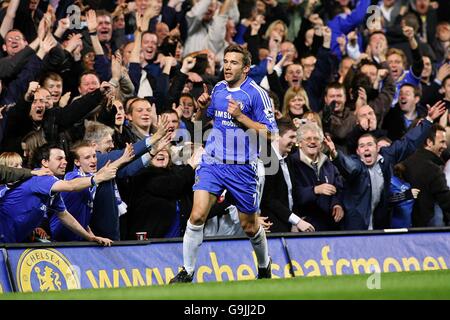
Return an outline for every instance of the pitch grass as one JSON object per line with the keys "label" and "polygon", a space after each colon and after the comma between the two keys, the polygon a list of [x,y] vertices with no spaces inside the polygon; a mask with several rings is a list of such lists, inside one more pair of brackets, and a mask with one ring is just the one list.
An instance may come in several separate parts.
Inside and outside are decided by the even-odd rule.
{"label": "pitch grass", "polygon": [[194,300],[292,300],[305,299],[310,300],[321,299],[357,300],[366,299],[450,299],[450,270],[442,270],[438,271],[385,273],[380,274],[380,289],[369,289],[367,283],[377,284],[370,274],[364,275],[307,277],[250,281],[212,282],[197,284],[185,284],[152,286],[144,287],[76,290],[41,293],[17,293],[0,295],[0,299],[17,300],[80,300]]}

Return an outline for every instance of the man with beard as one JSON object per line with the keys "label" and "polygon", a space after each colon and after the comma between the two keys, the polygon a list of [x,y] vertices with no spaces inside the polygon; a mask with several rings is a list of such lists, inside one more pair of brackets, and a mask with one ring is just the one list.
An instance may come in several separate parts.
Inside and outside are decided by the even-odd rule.
{"label": "man with beard", "polygon": [[412,227],[441,227],[446,225],[449,221],[450,205],[450,192],[443,169],[444,163],[441,157],[443,151],[447,148],[446,133],[445,128],[435,124],[431,129],[422,147],[411,156],[403,162],[405,166],[406,170],[404,175],[406,180],[411,184],[412,188],[417,188],[421,190],[414,204],[412,218]]}
{"label": "man with beard", "polygon": [[441,102],[429,108],[427,117],[411,130],[400,140],[396,141],[389,147],[378,148],[376,138],[368,133],[360,137],[358,141],[357,155],[349,156],[340,151],[337,151],[335,145],[329,137],[324,140],[329,150],[334,163],[345,180],[343,198],[345,213],[344,225],[346,230],[368,230],[389,228],[391,224],[388,208],[388,192],[394,165],[402,161],[416,150],[429,134],[433,121],[442,115],[445,110],[445,104]]}
{"label": "man with beard", "polygon": [[183,240],[183,268],[169,283],[192,282],[199,248],[203,241],[203,231],[205,222],[212,206],[225,189],[230,193],[239,212],[239,218],[243,229],[250,241],[257,257],[258,265],[258,279],[271,278],[271,265],[265,232],[261,224],[257,218],[259,210],[259,197],[257,167],[257,161],[259,149],[257,136],[269,136],[275,132],[277,128],[272,110],[272,105],[267,93],[248,76],[251,64],[250,53],[239,45],[231,45],[224,51],[224,81],[219,82],[213,89],[212,96],[206,91],[199,97],[198,101],[202,111],[207,107],[207,116],[213,119],[214,125],[206,143],[205,152],[201,163],[196,172],[196,182],[193,187],[194,191],[194,203]]}

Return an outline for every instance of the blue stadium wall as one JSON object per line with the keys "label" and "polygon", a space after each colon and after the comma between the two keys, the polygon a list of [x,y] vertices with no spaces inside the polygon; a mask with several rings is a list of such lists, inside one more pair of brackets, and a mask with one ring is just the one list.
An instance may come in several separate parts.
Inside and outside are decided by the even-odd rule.
{"label": "blue stadium wall", "polygon": [[[86,288],[105,288],[155,285],[166,284],[177,272],[182,263],[182,246],[181,239],[165,241],[116,242],[114,246],[109,248],[95,246],[85,243],[59,243],[51,246],[47,244],[5,245],[0,249],[0,293],[17,291],[21,292],[59,290]],[[294,234],[274,234],[269,237],[269,251],[273,261],[272,269],[274,278],[372,273],[377,272],[394,272],[447,269],[450,264],[450,228],[421,230],[417,229],[376,232]],[[256,275],[256,258],[248,240],[241,238],[215,238],[205,240],[200,249],[195,277],[195,282],[242,280],[254,279]]]}

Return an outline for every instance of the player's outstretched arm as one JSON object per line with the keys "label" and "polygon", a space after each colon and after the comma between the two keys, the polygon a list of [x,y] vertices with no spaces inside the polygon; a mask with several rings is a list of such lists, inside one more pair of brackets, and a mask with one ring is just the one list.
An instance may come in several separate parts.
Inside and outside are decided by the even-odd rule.
{"label": "player's outstretched arm", "polygon": [[83,228],[77,220],[66,210],[58,213],[58,217],[65,226],[73,232],[80,236],[89,241],[96,242],[105,246],[111,246],[112,240],[105,238],[95,236],[89,228],[89,232]]}
{"label": "player's outstretched arm", "polygon": [[105,181],[115,178],[117,171],[117,167],[111,165],[109,160],[108,163],[97,172],[94,176],[77,178],[72,180],[60,180],[53,184],[51,191],[54,192],[67,192],[80,191],[91,186],[93,186]]}

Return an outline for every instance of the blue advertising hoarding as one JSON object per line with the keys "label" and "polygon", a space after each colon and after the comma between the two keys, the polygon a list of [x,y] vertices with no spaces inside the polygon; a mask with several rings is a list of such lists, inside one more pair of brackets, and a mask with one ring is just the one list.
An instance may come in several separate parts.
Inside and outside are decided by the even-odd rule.
{"label": "blue advertising hoarding", "polygon": [[[89,288],[108,288],[132,286],[142,286],[166,284],[177,272],[182,263],[182,242],[167,242],[165,243],[145,243],[138,245],[103,247],[65,247],[7,248],[14,283],[18,291],[27,292]],[[450,264],[450,233],[442,232],[426,233],[340,236],[326,237],[305,237],[269,238],[269,252],[273,260],[272,267],[273,278],[282,278],[291,277],[291,263],[294,276],[315,276],[365,273],[447,269]],[[255,279],[257,272],[256,257],[248,240],[226,240],[204,241],[199,251],[194,282],[242,280]],[[4,260],[0,260],[0,283],[4,292],[11,291],[4,265]],[[286,241],[287,249],[282,245]]]}
{"label": "blue advertising hoarding", "polygon": [[450,233],[440,232],[440,233],[405,234],[397,235],[391,234],[372,236],[319,237],[306,239],[288,238],[286,240],[295,276],[309,276],[357,274],[380,272],[394,272],[447,269],[450,264]]}
{"label": "blue advertising hoarding", "polygon": [[[18,291],[29,292],[86,288],[104,288],[166,284],[178,272],[178,268],[182,265],[182,243],[153,243],[148,245],[134,246],[121,246],[109,248],[99,247],[74,247],[52,248],[8,249],[14,279]],[[207,241],[201,246],[197,262],[197,268],[194,281],[199,282],[255,279],[257,273],[256,260],[250,242],[246,240],[229,240],[225,241]],[[289,264],[284,252],[281,238],[269,239],[269,249],[272,254],[275,276],[283,277],[283,268],[288,268]]]}

